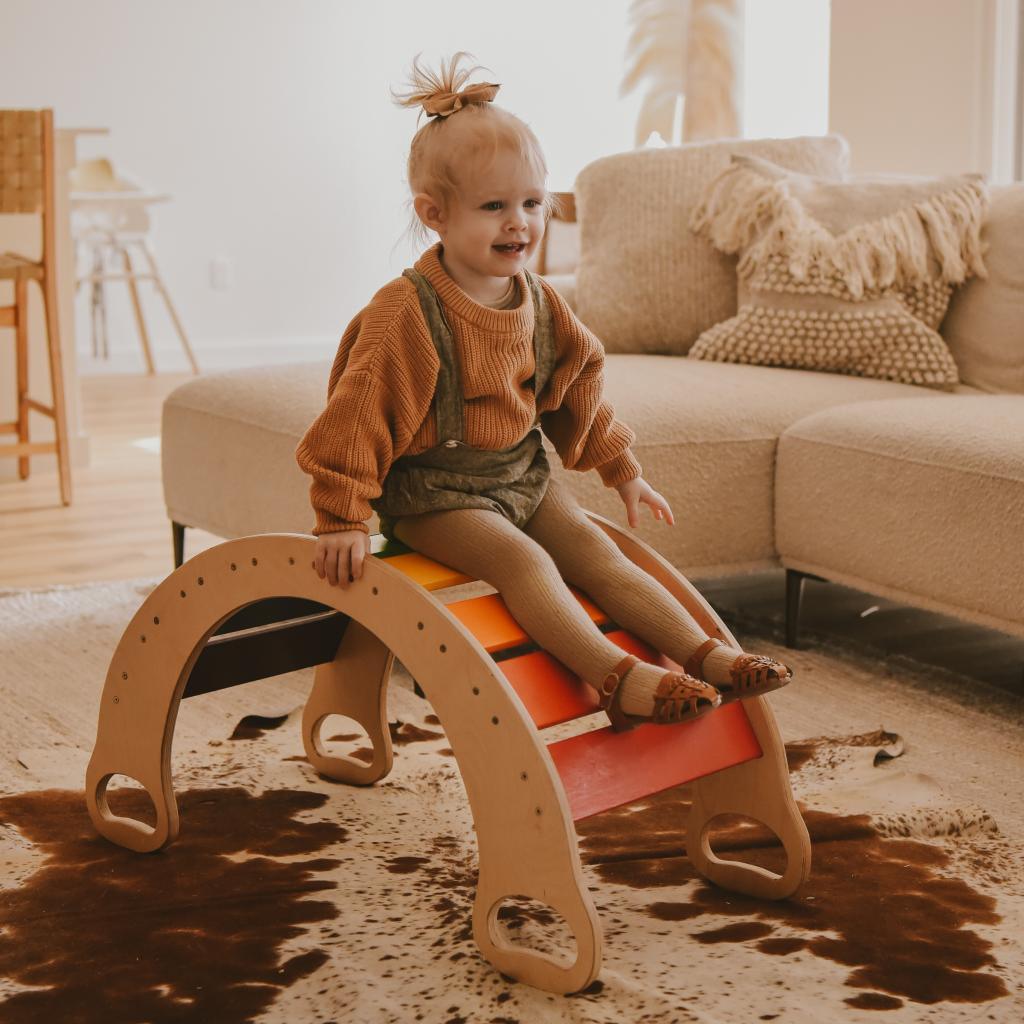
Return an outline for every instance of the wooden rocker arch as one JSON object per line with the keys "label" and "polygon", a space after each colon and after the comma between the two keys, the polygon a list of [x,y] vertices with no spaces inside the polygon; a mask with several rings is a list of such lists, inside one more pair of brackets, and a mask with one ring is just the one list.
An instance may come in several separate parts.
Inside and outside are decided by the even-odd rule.
{"label": "wooden rocker arch", "polygon": [[[675,726],[644,726],[619,735],[604,727],[548,744],[543,728],[594,712],[597,698],[589,687],[528,640],[496,594],[443,605],[430,591],[471,581],[439,564],[375,536],[360,580],[344,591],[319,578],[313,567],[315,540],[308,535],[264,534],[226,542],[192,557],[151,592],[125,630],[112,659],[102,695],[96,745],[86,774],[86,802],[98,833],[139,853],[157,850],[174,841],[180,825],[169,766],[177,708],[183,697],[312,664],[318,666],[301,725],[306,755],[320,773],[351,784],[369,784],[387,775],[393,761],[386,712],[386,685],[396,655],[419,683],[441,721],[465,784],[478,840],[479,878],[473,913],[473,933],[482,954],[502,972],[545,990],[564,994],[585,988],[599,974],[603,932],[582,874],[574,821],[681,782],[696,780],[687,833],[688,854],[700,873],[724,888],[779,899],[793,893],[809,872],[810,840],[790,791],[783,747],[770,708],[761,697],[723,707],[696,721]],[[709,821],[722,813],[739,813],[760,820],[780,836],[788,858],[783,875],[715,856],[706,838]],[[573,933],[577,949],[568,961],[511,943],[496,919],[500,904],[513,895],[531,897],[556,909]],[[603,517],[588,513],[630,559],[660,581],[712,635],[736,641],[693,587],[660,555]],[[372,763],[327,755],[319,739],[322,721],[332,713],[352,718],[366,730],[374,747]],[[230,635],[263,643],[262,670],[237,677],[223,671],[224,627],[259,609],[262,626]],[[156,826],[113,814],[105,794],[112,776],[127,775],[143,785],[156,810]],[[674,664],[625,631],[608,632],[621,647],[669,667]],[[598,625],[614,626],[583,594],[575,593]],[[283,600],[306,610],[300,617],[275,613],[274,602]],[[286,661],[289,646],[305,651],[306,661]]]}

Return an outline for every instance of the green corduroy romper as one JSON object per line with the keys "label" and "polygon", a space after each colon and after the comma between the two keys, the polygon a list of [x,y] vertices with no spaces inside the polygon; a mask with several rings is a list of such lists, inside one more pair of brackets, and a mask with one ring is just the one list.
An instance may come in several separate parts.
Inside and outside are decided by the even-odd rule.
{"label": "green corduroy romper", "polygon": [[[385,478],[380,497],[368,501],[379,517],[381,531],[387,540],[396,541],[393,530],[397,518],[433,511],[466,508],[488,509],[500,513],[520,528],[532,517],[547,490],[551,470],[542,442],[539,415],[521,441],[508,448],[493,451],[472,447],[463,438],[464,395],[454,339],[437,294],[424,276],[409,268],[404,273],[414,284],[440,363],[435,396],[438,444],[429,450],[396,459]],[[534,336],[535,372],[531,382],[535,398],[541,394],[555,365],[555,344],[552,315],[541,286],[533,275],[524,271],[533,299],[535,314]]]}

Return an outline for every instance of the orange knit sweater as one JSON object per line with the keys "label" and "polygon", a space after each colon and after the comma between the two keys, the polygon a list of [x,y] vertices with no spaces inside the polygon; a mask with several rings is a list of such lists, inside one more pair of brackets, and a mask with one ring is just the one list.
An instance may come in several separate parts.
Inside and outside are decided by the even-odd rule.
{"label": "orange knit sweater", "polygon": [[[439,444],[432,402],[440,364],[413,283],[402,276],[385,285],[345,329],[329,378],[327,406],[308,429],[295,453],[300,467],[313,477],[310,494],[316,518],[313,534],[358,529],[368,533],[369,499],[379,496],[390,466],[399,456],[416,454]],[[535,397],[526,384],[534,373],[532,297],[523,275],[519,275],[520,307],[497,311],[472,300],[443,269],[438,242],[414,264],[436,290],[452,330],[462,373],[465,442],[492,451],[513,446],[525,435],[535,419]],[[536,402],[542,428],[567,468],[582,471],[596,468],[607,487],[641,476],[641,467],[629,449],[637,435],[614,417],[613,406],[602,398],[604,351],[599,341],[575,316],[555,289],[541,281],[553,315],[557,357],[550,379]]]}

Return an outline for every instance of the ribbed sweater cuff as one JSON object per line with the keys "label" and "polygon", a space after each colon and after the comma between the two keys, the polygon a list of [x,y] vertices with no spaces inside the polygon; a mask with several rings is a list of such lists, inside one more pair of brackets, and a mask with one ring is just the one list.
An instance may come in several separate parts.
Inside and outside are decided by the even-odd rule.
{"label": "ribbed sweater cuff", "polygon": [[638,461],[633,455],[631,451],[627,449],[614,459],[596,467],[599,474],[606,487],[613,487],[636,478],[642,476],[642,468]]}
{"label": "ribbed sweater cuff", "polygon": [[366,522],[340,520],[321,510],[317,510],[316,517],[316,523],[311,533],[317,536],[324,534],[352,530],[357,530],[369,534],[369,528]]}

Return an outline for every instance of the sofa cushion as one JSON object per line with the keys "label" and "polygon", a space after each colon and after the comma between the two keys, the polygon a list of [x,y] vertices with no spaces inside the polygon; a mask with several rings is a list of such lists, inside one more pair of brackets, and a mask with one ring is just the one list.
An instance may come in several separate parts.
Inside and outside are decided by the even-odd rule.
{"label": "sofa cushion", "polygon": [[1024,407],[1024,396],[956,396],[925,402],[899,399],[834,407],[797,421],[783,433],[779,443],[776,483],[776,540],[782,564],[888,597],[956,615],[989,626],[1024,634]]}
{"label": "sofa cushion", "polygon": [[917,181],[867,180],[835,182],[793,172],[755,157],[734,154],[731,164],[711,183],[690,224],[724,253],[739,254],[739,312],[701,334],[689,352],[690,357],[837,372],[951,389],[959,380],[956,363],[938,330],[954,285],[983,270],[980,235],[988,197],[980,174]]}
{"label": "sofa cushion", "polygon": [[962,380],[986,392],[1024,394],[1024,183],[992,188],[989,218],[981,237],[988,246],[985,256],[988,278],[973,278],[955,293],[941,329],[958,366]]}
{"label": "sofa cushion", "polygon": [[[776,444],[781,433],[799,418],[840,403],[897,397],[942,401],[942,396],[930,390],[895,383],[803,371],[711,363],[666,356],[611,355],[606,362],[606,394],[619,418],[637,431],[633,450],[643,469],[644,479],[670,502],[676,525],[670,528],[655,520],[647,507],[642,507],[638,534],[682,570],[704,576],[777,565],[774,523],[774,483]],[[569,481],[582,505],[617,521],[624,521],[624,508],[616,492],[603,487],[596,473],[565,472],[554,455],[551,469]]]}
{"label": "sofa cushion", "polygon": [[[672,528],[654,520],[645,506],[638,533],[678,567],[704,575],[776,564],[773,518],[773,479],[776,442],[781,432],[798,418],[838,403],[903,396],[932,399],[932,391],[897,384],[805,372],[698,362],[672,357],[612,355],[606,361],[606,394],[617,413],[639,436],[634,448],[648,482],[669,501],[677,524]],[[262,532],[309,532],[313,524],[308,479],[297,466],[293,452],[306,428],[323,407],[329,362],[247,369],[198,377],[180,386],[164,401],[162,455],[165,502],[171,519],[227,538]],[[565,471],[549,441],[545,440],[553,472],[565,479],[583,506],[620,523],[626,521],[620,497],[594,474]],[[378,530],[375,516],[370,521],[371,533]]]}
{"label": "sofa cushion", "polygon": [[708,242],[689,231],[689,218],[707,183],[728,164],[732,152],[756,154],[789,168],[839,180],[845,175],[850,155],[845,141],[838,136],[769,140],[728,140],[628,152],[598,159],[582,170],[574,186],[580,227],[580,258],[577,270],[577,296],[579,317],[599,336],[608,352],[684,354],[703,330],[736,313],[735,260],[716,252]]}

